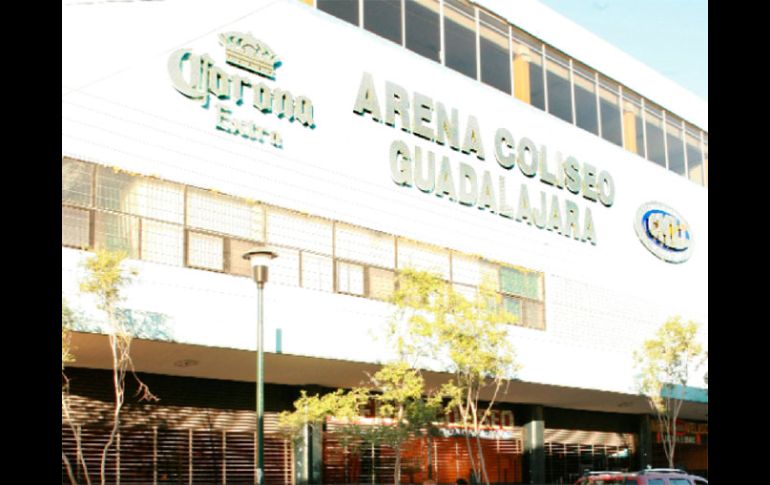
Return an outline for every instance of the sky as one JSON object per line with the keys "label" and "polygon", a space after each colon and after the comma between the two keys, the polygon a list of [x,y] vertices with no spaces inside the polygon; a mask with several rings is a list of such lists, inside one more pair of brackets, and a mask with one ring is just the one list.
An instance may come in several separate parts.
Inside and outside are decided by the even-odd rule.
{"label": "sky", "polygon": [[544,4],[619,48],[708,102],[708,0],[539,0]]}

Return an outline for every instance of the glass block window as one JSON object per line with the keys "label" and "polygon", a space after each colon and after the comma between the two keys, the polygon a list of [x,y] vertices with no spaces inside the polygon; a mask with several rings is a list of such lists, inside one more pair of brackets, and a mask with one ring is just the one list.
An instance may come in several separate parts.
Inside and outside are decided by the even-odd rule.
{"label": "glass block window", "polygon": [[388,300],[393,294],[395,286],[395,272],[393,271],[383,269],[367,267],[369,288],[369,297],[381,300]]}
{"label": "glass block window", "polygon": [[330,257],[303,252],[301,254],[302,276],[302,287],[305,288],[331,292],[333,291],[333,259]]}
{"label": "glass block window", "polygon": [[343,259],[361,262],[385,268],[394,268],[395,262],[395,244],[393,236],[344,224],[336,224],[335,231],[335,252],[336,256]]}
{"label": "glass block window", "polygon": [[65,202],[90,208],[92,197],[93,166],[89,164],[67,158],[62,158],[62,202]]}
{"label": "glass block window", "polygon": [[[249,251],[255,247],[255,243],[253,242],[232,239],[226,242],[229,246],[228,254],[229,272],[234,274],[246,276],[252,276],[252,272],[250,262],[243,258],[243,254]],[[270,272],[268,276],[271,283],[274,281],[273,275],[272,264]],[[295,272],[295,279],[298,278],[298,268]]]}
{"label": "glass block window", "polygon": [[333,235],[331,222],[322,219],[269,207],[267,211],[267,238],[269,243],[297,248],[325,254],[332,255],[332,245]]}
{"label": "glass block window", "polygon": [[497,267],[477,257],[469,256],[457,253],[452,253],[452,273],[453,281],[459,283],[476,286],[480,286],[485,282],[493,283],[496,287],[498,282],[497,271]]}
{"label": "glass block window", "polygon": [[97,173],[96,206],[103,209],[112,210],[175,223],[183,224],[184,208],[184,191],[183,186],[153,179],[114,171],[106,167],[99,167]]}
{"label": "glass block window", "polygon": [[[224,270],[224,240],[222,237],[192,232],[188,232],[188,266],[220,271]],[[248,261],[244,261],[248,266]]]}
{"label": "glass block window", "polygon": [[542,277],[540,273],[523,271],[512,267],[500,267],[500,288],[503,292],[536,300],[542,300]]}
{"label": "glass block window", "polygon": [[141,259],[152,262],[166,264],[181,266],[183,265],[184,252],[184,230],[182,226],[170,224],[145,219],[141,221]]}
{"label": "glass block window", "polygon": [[[291,249],[273,247],[273,249],[279,256],[270,262],[269,277],[270,284],[276,283],[288,286],[299,287],[300,265],[300,255],[299,251]],[[240,254],[243,254],[254,246],[250,246]],[[251,275],[250,266],[246,274]],[[239,259],[241,256],[236,255]],[[248,262],[244,260],[248,266]],[[329,277],[330,282],[332,277]]]}
{"label": "glass block window", "polygon": [[444,279],[449,280],[449,250],[434,247],[424,244],[418,243],[403,239],[399,239],[398,244],[398,268],[406,268],[410,267],[415,269],[439,274]]}
{"label": "glass block window", "polygon": [[87,248],[90,244],[89,238],[90,224],[90,211],[66,207],[62,207],[62,245],[78,248]]}
{"label": "glass block window", "polygon": [[337,264],[337,292],[342,293],[364,296],[364,266],[355,264],[338,261]]}
{"label": "glass block window", "polygon": [[104,249],[112,251],[124,251],[129,258],[138,258],[139,252],[139,219],[135,217],[126,215],[108,213],[96,212],[95,217],[95,245],[97,249]]}
{"label": "glass block window", "polygon": [[232,197],[203,190],[190,188],[187,195],[187,224],[192,227],[213,231],[255,241],[263,241],[263,210],[261,206]]}

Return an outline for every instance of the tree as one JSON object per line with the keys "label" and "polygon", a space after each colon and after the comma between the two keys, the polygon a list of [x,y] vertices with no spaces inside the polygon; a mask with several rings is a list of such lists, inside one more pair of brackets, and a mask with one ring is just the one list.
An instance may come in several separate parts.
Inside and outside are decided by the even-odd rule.
{"label": "tree", "polygon": [[112,353],[113,383],[114,396],[113,425],[101,455],[100,476],[102,485],[106,482],[105,469],[108,452],[114,441],[120,427],[120,415],[125,399],[125,377],[130,370],[138,384],[137,394],[141,400],[158,400],[136,374],[130,354],[131,336],[117,310],[117,305],[123,298],[121,291],[130,283],[135,271],[126,272],[121,266],[127,255],[123,252],[114,252],[99,249],[95,255],[85,260],[86,277],[80,283],[80,291],[95,295],[97,302],[97,307],[107,315],[109,342]]}
{"label": "tree", "polygon": [[[501,297],[495,290],[493,282],[486,281],[481,285],[475,298],[469,301],[438,275],[405,268],[399,273],[398,286],[393,299],[397,308],[390,333],[402,358],[413,361],[416,368],[422,356],[429,356],[432,361],[421,366],[438,366],[452,374],[453,378],[442,386],[440,393],[450,399],[446,411],[458,410],[468,450],[473,478],[489,485],[481,444],[481,431],[491,414],[491,410],[503,385],[518,369],[513,348],[504,324],[515,322],[516,317],[505,310]],[[482,394],[491,395],[484,407],[481,402]],[[472,447],[471,438],[475,438],[476,450]]]}
{"label": "tree", "polygon": [[702,362],[703,347],[695,340],[699,325],[692,321],[682,322],[680,317],[676,316],[667,320],[657,331],[654,338],[645,341],[641,350],[634,353],[636,364],[641,372],[639,376],[639,389],[646,397],[657,418],[661,431],[662,444],[670,468],[674,468],[677,427],[676,421],[685,398],[685,393],[689,380],[690,373],[696,370]]}

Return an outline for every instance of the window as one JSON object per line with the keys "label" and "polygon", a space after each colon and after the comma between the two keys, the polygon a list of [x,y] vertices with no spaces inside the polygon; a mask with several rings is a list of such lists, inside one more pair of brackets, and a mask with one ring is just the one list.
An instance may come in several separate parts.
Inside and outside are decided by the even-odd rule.
{"label": "window", "polygon": [[481,81],[506,93],[511,94],[511,59],[509,53],[508,28],[506,23],[479,10],[480,22],[480,49],[481,71]]}
{"label": "window", "polygon": [[700,185],[704,185],[703,176],[703,157],[700,145],[699,133],[696,132],[688,127],[685,134],[686,150],[688,173],[688,178],[692,181],[697,183]]}
{"label": "window", "polygon": [[663,479],[649,479],[647,483],[649,484],[647,485],[664,485],[664,483]]}
{"label": "window", "polygon": [[[225,242],[229,245],[227,252],[228,269],[230,273],[246,276],[252,276],[252,270],[249,261],[243,258],[243,255],[255,247],[255,242],[232,239]],[[271,283],[274,281],[274,267],[271,263],[269,278]],[[295,281],[298,277],[298,268],[295,272]],[[276,259],[274,263],[279,263]]]}
{"label": "window", "polygon": [[194,188],[189,188],[187,194],[187,226],[217,232],[257,241],[263,241],[263,209],[258,205],[234,197]]}
{"label": "window", "polygon": [[647,159],[663,167],[666,167],[666,157],[664,139],[662,111],[659,109],[648,104],[645,109],[645,127],[647,155]]}
{"label": "window", "polygon": [[331,257],[302,252],[301,254],[302,284],[303,288],[332,292],[333,290],[333,263]]}
{"label": "window", "polygon": [[405,0],[406,47],[409,49],[427,58],[440,62],[439,52],[440,48],[439,15],[439,5],[437,0]]}
{"label": "window", "polygon": [[362,296],[364,295],[364,267],[360,265],[339,261],[337,263],[337,292]]}
{"label": "window", "polygon": [[405,268],[410,267],[415,269],[439,274],[444,280],[449,280],[449,254],[448,250],[430,246],[430,245],[414,242],[403,239],[399,239],[398,244],[398,268]]}
{"label": "window", "polygon": [[394,237],[386,234],[341,223],[336,223],[335,228],[335,255],[340,258],[369,264],[385,268],[394,268],[395,260],[395,244]]}
{"label": "window", "polygon": [[500,288],[503,295],[503,306],[506,311],[518,317],[515,324],[521,326],[539,329],[545,329],[542,281],[542,274],[511,267],[501,266],[500,271]]}
{"label": "window", "polygon": [[188,234],[188,265],[200,268],[220,271],[224,271],[224,240],[222,237],[198,233],[190,231]]}
{"label": "window", "polygon": [[[300,287],[300,252],[296,250],[281,248],[272,247],[278,256],[271,263],[269,271],[270,284],[276,283],[288,286]],[[329,286],[331,286],[331,274],[329,277]],[[249,275],[251,275],[251,270],[249,270]]]}
{"label": "window", "polygon": [[500,267],[500,288],[502,292],[537,300],[542,300],[541,274],[536,272],[531,272],[510,267]]}
{"label": "window", "polygon": [[392,296],[395,286],[395,272],[378,268],[369,267],[367,268],[368,280],[368,296],[375,299],[382,300],[387,300]]}
{"label": "window", "polygon": [[474,7],[462,0],[444,0],[444,24],[445,62],[446,66],[474,79],[477,77],[476,54],[476,28]]}
{"label": "window", "polygon": [[267,238],[269,243],[303,249],[330,255],[332,254],[332,222],[317,218],[271,207],[267,211]]}
{"label": "window", "polygon": [[139,252],[139,220],[132,216],[109,213],[96,212],[95,217],[95,245],[97,249],[104,249],[112,251],[124,251],[129,258],[138,258]]}
{"label": "window", "polygon": [[345,21],[355,25],[359,25],[358,0],[317,0],[317,8]]}
{"label": "window", "polygon": [[542,110],[545,110],[545,96],[542,60],[541,44],[521,31],[514,30],[513,47],[514,91],[515,97]]}
{"label": "window", "polygon": [[96,204],[98,208],[122,212],[179,224],[183,224],[184,206],[184,191],[182,186],[147,177],[130,175],[122,172],[118,172],[106,167],[98,167],[97,175]]}
{"label": "window", "polygon": [[141,259],[152,262],[166,264],[183,266],[184,244],[183,226],[154,221],[147,219],[141,220]]}
{"label": "window", "polygon": [[62,158],[62,202],[65,202],[86,207],[91,207],[93,172],[93,166],[84,162],[81,162],[67,158]]}
{"label": "window", "polygon": [[685,157],[681,120],[667,116],[666,131],[666,138],[668,158],[668,166],[669,170],[680,175],[686,176]]}
{"label": "window", "polygon": [[681,478],[669,478],[669,485],[691,485],[691,483],[689,480]]}
{"label": "window", "polygon": [[704,186],[708,188],[708,136],[705,132],[703,135],[703,156],[704,164],[703,168],[704,178]]}
{"label": "window", "polygon": [[496,290],[497,288],[497,267],[480,259],[480,258],[454,253],[452,255],[452,278],[454,282],[474,286],[480,286],[485,282],[494,284]]}
{"label": "window", "polygon": [[546,58],[547,74],[548,112],[553,114],[565,121],[569,123],[573,123],[572,108],[572,100],[568,60],[560,56],[553,52],[549,52]]}
{"label": "window", "polygon": [[641,98],[634,94],[629,92],[624,92],[623,97],[623,112],[624,148],[643,157],[645,156],[644,133],[643,122],[642,124]]}
{"label": "window", "polygon": [[364,0],[364,28],[382,37],[390,40],[400,45],[402,44],[401,0]]}
{"label": "window", "polygon": [[599,96],[600,106],[601,134],[602,138],[619,146],[623,146],[623,138],[621,124],[621,117],[618,90],[618,85],[610,85],[608,81],[600,81]]}
{"label": "window", "polygon": [[87,248],[90,244],[90,239],[89,235],[90,229],[90,215],[89,211],[85,210],[66,207],[62,207],[62,245],[78,248]]}
{"label": "window", "polygon": [[599,134],[599,126],[597,108],[597,96],[595,83],[593,75],[589,70],[582,68],[576,66],[574,70],[574,91],[575,101],[576,123],[578,127],[597,135]]}

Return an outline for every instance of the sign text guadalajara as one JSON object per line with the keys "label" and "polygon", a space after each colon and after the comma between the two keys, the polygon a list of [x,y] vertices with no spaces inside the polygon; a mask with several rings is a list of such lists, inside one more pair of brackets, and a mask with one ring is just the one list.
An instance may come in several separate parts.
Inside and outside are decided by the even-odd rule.
{"label": "sign text guadalajara", "polygon": [[[530,198],[527,184],[520,184],[517,201],[511,192],[505,176],[499,175],[496,180],[488,169],[479,175],[474,167],[462,161],[454,167],[445,155],[438,161],[434,152],[415,145],[413,149],[404,141],[397,139],[391,143],[389,157],[392,179],[398,185],[408,187],[416,186],[420,191],[483,210],[584,242],[597,243],[596,229],[590,207],[581,208],[573,201],[565,198],[562,204],[556,194],[547,195],[543,190],[533,202]],[[478,121],[472,114],[467,117],[464,135],[461,140],[458,110],[454,108],[448,113],[444,104],[415,91],[412,96],[402,87],[389,81],[385,81],[385,102],[383,111],[371,74],[365,72],[362,77],[353,111],[360,116],[370,115],[373,121],[395,127],[397,123],[403,131],[483,161],[487,158]],[[543,184],[578,195],[589,201],[611,208],[615,195],[614,182],[610,174],[587,163],[580,163],[572,156],[564,157],[557,151],[553,160],[549,159],[547,148],[543,145],[538,146],[529,138],[521,137],[516,144],[511,131],[500,127],[494,134],[494,155],[498,165],[508,172],[516,165],[526,178],[538,177]]]}

